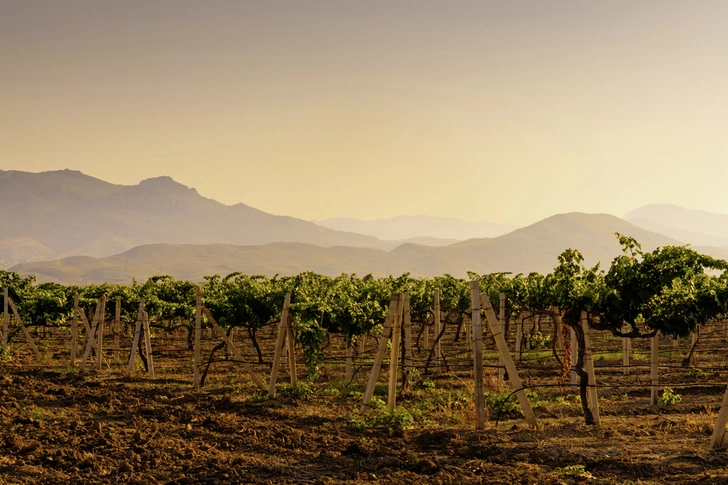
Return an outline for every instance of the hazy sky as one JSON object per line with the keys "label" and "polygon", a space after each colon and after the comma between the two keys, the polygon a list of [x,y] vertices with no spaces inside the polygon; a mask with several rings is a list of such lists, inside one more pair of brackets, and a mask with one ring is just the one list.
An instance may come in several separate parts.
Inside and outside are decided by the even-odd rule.
{"label": "hazy sky", "polygon": [[351,1],[73,0],[2,0],[0,8],[0,168],[34,171],[73,168],[114,183],[133,184],[151,176],[168,175],[226,204],[242,202],[265,211],[310,219],[344,215],[370,219],[404,214],[425,214],[526,224],[560,211],[608,212],[619,216],[646,203],[670,203],[728,214],[728,2],[654,0]]}

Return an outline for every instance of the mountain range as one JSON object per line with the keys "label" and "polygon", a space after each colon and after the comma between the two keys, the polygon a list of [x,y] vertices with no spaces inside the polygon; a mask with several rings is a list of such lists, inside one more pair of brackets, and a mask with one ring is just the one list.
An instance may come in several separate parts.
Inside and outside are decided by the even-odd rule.
{"label": "mountain range", "polygon": [[[557,264],[557,256],[568,247],[580,249],[588,265],[608,263],[621,252],[614,232],[635,236],[645,250],[690,242],[703,252],[727,259],[728,245],[721,243],[728,234],[728,216],[691,211],[674,206],[646,206],[626,215],[624,219],[606,214],[562,213],[522,228],[500,224],[423,216],[404,216],[374,222],[342,218],[315,222],[268,214],[243,204],[228,206],[203,196],[168,177],[152,178],[133,186],[114,185],[72,170],[38,173],[0,171],[0,264],[24,275],[35,274],[39,280],[81,284],[106,281],[124,283],[162,273],[201,282],[203,276],[238,271],[251,274],[294,274],[308,269],[333,276],[344,272],[381,276],[409,272],[417,276],[451,274],[463,277],[467,271],[548,272]],[[474,235],[490,234],[461,241],[457,238]],[[347,229],[366,232],[360,235]]]}

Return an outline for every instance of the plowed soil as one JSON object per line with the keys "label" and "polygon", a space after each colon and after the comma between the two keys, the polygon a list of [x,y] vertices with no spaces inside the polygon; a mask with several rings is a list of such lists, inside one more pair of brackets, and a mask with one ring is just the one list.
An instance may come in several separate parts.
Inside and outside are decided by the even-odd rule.
{"label": "plowed soil", "polygon": [[286,395],[265,401],[250,387],[209,386],[194,392],[187,381],[137,379],[107,372],[82,377],[63,369],[3,363],[0,398],[0,482],[17,484],[56,483],[222,484],[239,483],[331,484],[336,483],[362,484],[381,483],[403,484],[602,483],[728,483],[728,454],[707,451],[715,414],[711,409],[683,409],[678,413],[667,413],[639,406],[642,415],[625,415],[632,400],[628,395],[622,402],[607,406],[599,428],[583,425],[576,409],[561,416],[547,409],[536,409],[541,421],[537,429],[529,429],[520,420],[489,421],[485,430],[475,432],[470,408],[459,411],[460,424],[441,422],[448,414],[436,413],[429,420],[416,422],[413,429],[402,430],[380,425],[358,430],[350,421],[358,406],[358,398],[315,394],[304,399]]}

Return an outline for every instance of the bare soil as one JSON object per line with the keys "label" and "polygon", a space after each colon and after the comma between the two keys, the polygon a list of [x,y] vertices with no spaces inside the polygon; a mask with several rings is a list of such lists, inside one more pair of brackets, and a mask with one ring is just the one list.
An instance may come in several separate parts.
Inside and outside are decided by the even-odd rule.
{"label": "bare soil", "polygon": [[[0,365],[0,484],[82,483],[249,484],[504,484],[638,483],[643,484],[728,484],[728,453],[709,451],[709,442],[724,387],[700,382],[726,382],[726,370],[706,363],[709,372],[692,386],[675,387],[683,400],[671,406],[648,406],[649,390],[631,384],[645,382],[644,373],[625,376],[606,361],[597,361],[598,381],[608,383],[624,383],[624,387],[600,388],[601,426],[585,426],[574,394],[555,386],[538,389],[535,410],[540,425],[532,430],[514,412],[489,417],[485,430],[475,431],[473,403],[457,400],[473,391],[468,371],[419,376],[399,401],[414,419],[410,429],[395,422],[363,422],[358,410],[367,370],[364,365],[351,387],[341,381],[341,363],[327,365],[313,392],[295,392],[283,385],[287,375],[281,375],[278,397],[268,401],[232,361],[214,364],[204,389],[193,391],[186,355],[174,360],[162,352],[158,357],[158,379],[149,379],[140,372],[130,375],[122,365],[110,365],[82,376],[59,357],[63,349],[46,349],[44,359],[36,362],[20,350]],[[559,373],[554,363],[534,362],[518,363],[526,383],[554,383]],[[486,389],[509,389],[489,374]],[[676,384],[689,380],[682,371],[671,377]],[[365,416],[374,416],[381,411],[371,410]],[[263,375],[265,366],[255,367]],[[378,382],[386,383],[386,372]]]}

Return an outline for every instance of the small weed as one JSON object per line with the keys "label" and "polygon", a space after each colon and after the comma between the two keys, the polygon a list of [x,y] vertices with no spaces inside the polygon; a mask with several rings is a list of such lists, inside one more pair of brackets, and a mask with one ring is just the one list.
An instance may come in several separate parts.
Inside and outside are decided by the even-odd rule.
{"label": "small weed", "polygon": [[[371,415],[364,415],[354,414],[350,416],[348,421],[349,425],[356,429],[361,430],[383,426],[395,430],[403,430],[412,428],[416,418],[406,409],[402,407],[396,407],[390,412],[386,412],[386,403],[382,409],[377,403],[373,409],[370,403],[370,408],[375,410]],[[371,404],[374,404],[374,399]]]}
{"label": "small weed", "polygon": [[707,373],[701,369],[697,367],[692,367],[692,366],[687,368],[685,372],[685,376],[692,379],[701,379],[706,377]]}
{"label": "small weed", "polygon": [[298,399],[307,400],[316,394],[316,388],[314,384],[310,381],[304,380],[296,382],[295,388],[288,385],[281,391],[281,395]]}
{"label": "small weed", "polygon": [[576,464],[572,465],[569,465],[562,468],[555,469],[563,476],[568,476],[584,478],[590,479],[595,477],[591,473],[586,471],[584,465],[580,464]]}
{"label": "small weed", "polygon": [[671,388],[664,388],[662,394],[659,399],[658,403],[662,406],[671,406],[681,402],[682,398],[679,394],[675,393]]}
{"label": "small weed", "polygon": [[425,389],[432,390],[436,389],[436,385],[434,381],[430,380],[427,380],[422,382],[422,387]]}
{"label": "small weed", "polygon": [[10,352],[7,349],[5,350],[0,351],[0,361],[8,361],[12,360],[12,356]]}

